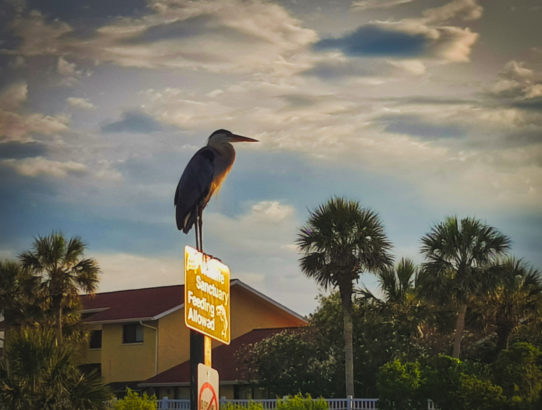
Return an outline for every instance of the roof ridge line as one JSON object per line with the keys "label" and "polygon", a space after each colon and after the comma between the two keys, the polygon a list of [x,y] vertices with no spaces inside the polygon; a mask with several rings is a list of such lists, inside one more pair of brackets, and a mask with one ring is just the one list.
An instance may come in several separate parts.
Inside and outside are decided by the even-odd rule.
{"label": "roof ridge line", "polygon": [[100,294],[100,295],[112,293],[128,292],[133,291],[137,291],[151,289],[157,289],[171,287],[179,287],[184,286],[184,283],[180,284],[168,285],[157,286],[147,287],[128,289],[124,289],[116,290],[101,292],[96,292],[93,294],[82,294],[78,296],[94,296]]}

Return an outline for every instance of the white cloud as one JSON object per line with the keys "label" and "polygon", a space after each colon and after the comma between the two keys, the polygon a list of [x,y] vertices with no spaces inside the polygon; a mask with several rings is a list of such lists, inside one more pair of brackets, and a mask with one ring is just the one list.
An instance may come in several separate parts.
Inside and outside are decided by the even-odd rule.
{"label": "white cloud", "polygon": [[542,96],[542,83],[539,77],[542,77],[533,70],[526,67],[524,62],[511,60],[503,68],[500,72],[496,81],[490,87],[490,93],[497,97],[508,98],[516,100],[526,100],[536,98]]}
{"label": "white cloud", "polygon": [[388,63],[408,73],[415,75],[421,75],[425,74],[427,70],[425,65],[422,61],[418,60],[389,60]]}
{"label": "white cloud", "polygon": [[52,135],[67,130],[68,118],[61,116],[52,116],[34,113],[32,114],[21,114],[14,112],[0,110],[0,133],[9,139],[28,140],[31,134],[36,133],[47,135]]}
{"label": "white cloud", "polygon": [[71,106],[87,110],[94,109],[95,107],[88,99],[75,97],[68,97],[66,101]]}
{"label": "white cloud", "polygon": [[54,161],[40,156],[38,157],[19,159],[5,159],[1,161],[2,165],[10,167],[23,176],[35,177],[44,175],[59,178],[67,177],[70,174],[80,174],[87,171],[87,167],[83,164],[72,161]]}
{"label": "white cloud", "polygon": [[[181,256],[174,258],[159,256],[144,256],[127,253],[105,253],[101,252],[89,255],[97,260],[102,272],[99,285],[98,292],[182,284],[184,280],[184,261]],[[282,304],[302,314],[308,314],[314,304],[314,297],[317,292],[315,284],[298,273],[294,276],[289,276],[270,270],[272,266],[244,261],[224,261],[227,265],[244,266],[245,269],[232,271],[231,279],[239,279]],[[281,265],[282,270],[287,270],[288,266]],[[252,265],[254,271],[250,270]]]}
{"label": "white cloud", "polygon": [[11,22],[11,28],[22,40],[18,53],[23,56],[48,55],[61,55],[64,43],[61,39],[62,36],[72,31],[72,28],[67,24],[58,20],[47,22],[42,14],[38,10],[33,10],[24,16],[20,14]]}
{"label": "white cloud", "polygon": [[362,10],[385,8],[390,8],[412,2],[414,0],[358,0],[352,2],[352,8],[355,10],[359,10],[364,11]]}
{"label": "white cloud", "polygon": [[442,23],[454,18],[459,18],[467,21],[480,19],[483,13],[483,8],[478,4],[477,0],[454,0],[439,7],[429,9],[424,11],[423,15],[427,23]]}
{"label": "white cloud", "polygon": [[[292,17],[281,7],[275,4],[260,1],[246,2],[239,0],[218,1],[208,0],[191,2],[163,1],[152,1],[150,7],[155,13],[138,18],[119,18],[109,25],[97,28],[95,35],[83,42],[63,35],[73,30],[68,24],[59,22],[47,23],[40,13],[33,13],[25,19],[21,18],[13,26],[16,33],[24,40],[18,51],[24,55],[59,55],[58,70],[65,74],[77,71],[73,63],[69,63],[65,56],[81,58],[97,62],[110,62],[122,66],[153,68],[182,68],[203,69],[215,72],[225,71],[247,73],[257,70],[284,76],[307,65],[300,53],[317,38],[315,32],[302,27],[300,21]],[[191,36],[186,36],[184,26],[190,26]]]}
{"label": "white cloud", "polygon": [[83,75],[83,70],[78,70],[76,64],[67,60],[64,57],[60,56],[57,62],[57,71],[62,77],[59,84],[70,87],[75,85]]}
{"label": "white cloud", "polygon": [[136,255],[127,253],[93,253],[91,256],[97,260],[103,274],[100,277],[99,292],[128,289],[162,286],[184,283],[184,268],[183,261],[180,257],[175,259],[164,257],[157,257]]}
{"label": "white cloud", "polygon": [[499,73],[503,77],[515,79],[531,79],[534,74],[533,70],[526,68],[524,62],[520,62],[512,60],[505,64],[503,70]]}
{"label": "white cloud", "polygon": [[6,87],[0,93],[0,110],[14,110],[18,108],[26,101],[28,93],[28,88],[26,82],[19,82]]}
{"label": "white cloud", "polygon": [[473,32],[469,28],[447,27],[439,27],[435,29],[436,42],[432,47],[436,56],[440,57],[447,61],[454,62],[468,62],[470,59],[470,54],[473,46],[478,38],[478,34]]}
{"label": "white cloud", "polygon": [[68,118],[61,116],[53,116],[34,113],[28,114],[24,113],[20,113],[21,107],[26,101],[28,93],[28,88],[26,82],[20,82],[7,87],[0,92],[0,135],[9,139],[29,140],[32,133],[38,133],[46,135],[50,135],[64,131],[67,129]]}
{"label": "white cloud", "polygon": [[206,217],[208,223],[206,227],[213,237],[226,243],[230,246],[246,250],[247,252],[262,253],[273,255],[281,254],[289,249],[288,245],[293,242],[295,229],[297,225],[294,208],[289,205],[282,204],[278,201],[263,201],[252,205],[247,213],[233,218],[217,213],[208,213]]}
{"label": "white cloud", "polygon": [[68,62],[65,58],[61,57],[58,58],[57,69],[59,73],[60,74],[66,76],[73,76],[78,74],[78,72],[76,69],[76,65],[77,64]]}

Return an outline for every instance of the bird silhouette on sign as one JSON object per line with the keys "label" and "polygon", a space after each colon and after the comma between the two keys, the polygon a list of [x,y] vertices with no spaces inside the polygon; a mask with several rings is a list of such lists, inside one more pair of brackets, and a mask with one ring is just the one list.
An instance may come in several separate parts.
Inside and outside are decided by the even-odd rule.
{"label": "bird silhouette on sign", "polygon": [[187,234],[195,224],[196,238],[196,249],[203,251],[202,216],[203,210],[213,195],[219,190],[235,161],[235,151],[230,142],[256,142],[258,140],[234,134],[228,130],[220,129],[213,132],[209,137],[207,145],[196,152],[187,165],[178,183],[174,199],[174,204],[176,208],[176,220],[177,228]]}

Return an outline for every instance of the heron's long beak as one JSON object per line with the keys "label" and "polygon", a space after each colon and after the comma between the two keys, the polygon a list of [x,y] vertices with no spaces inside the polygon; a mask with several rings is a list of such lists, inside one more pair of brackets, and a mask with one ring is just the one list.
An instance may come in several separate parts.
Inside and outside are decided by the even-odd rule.
{"label": "heron's long beak", "polygon": [[231,142],[259,142],[258,140],[240,135],[232,134]]}

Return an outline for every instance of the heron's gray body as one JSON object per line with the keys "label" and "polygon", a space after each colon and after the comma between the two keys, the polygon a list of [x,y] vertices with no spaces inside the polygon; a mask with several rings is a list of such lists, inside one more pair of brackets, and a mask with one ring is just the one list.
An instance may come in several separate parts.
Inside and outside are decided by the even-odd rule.
{"label": "heron's gray body", "polygon": [[176,208],[176,218],[177,228],[187,234],[201,214],[210,199],[219,189],[231,169],[235,160],[235,150],[229,141],[257,141],[253,139],[233,134],[226,130],[217,130],[210,135],[207,145],[196,152],[187,165],[181,177],[176,190],[174,201]]}

